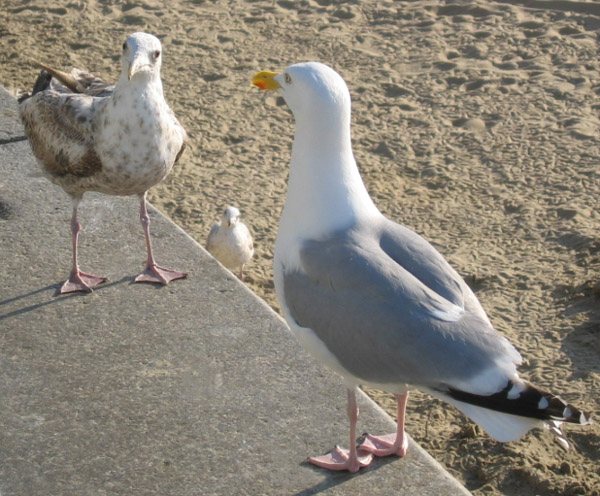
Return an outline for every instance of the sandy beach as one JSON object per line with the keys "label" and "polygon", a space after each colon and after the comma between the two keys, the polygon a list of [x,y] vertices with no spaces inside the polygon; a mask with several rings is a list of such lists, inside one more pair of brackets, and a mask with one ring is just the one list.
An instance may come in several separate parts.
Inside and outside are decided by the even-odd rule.
{"label": "sandy beach", "polygon": [[[524,357],[521,375],[589,412],[600,412],[600,60],[600,3],[573,0],[473,1],[214,0],[72,1],[0,0],[0,83],[13,92],[28,90],[37,76],[36,60],[59,68],[82,67],[112,82],[118,77],[121,46],[126,35],[138,30],[156,34],[164,44],[163,79],[166,97],[190,136],[190,146],[166,182],[150,191],[151,202],[203,244],[211,226],[226,205],[236,205],[254,235],[256,255],[246,269],[245,283],[277,310],[270,268],[279,215],[284,202],[293,128],[290,111],[276,94],[262,94],[250,85],[251,74],[260,69],[279,70],[296,61],[319,60],[335,68],[347,81],[353,100],[353,135],[355,156],[368,189],[381,211],[432,241],[475,290],[495,327],[509,338]],[[571,449],[565,452],[547,431],[534,431],[518,442],[498,444],[449,406],[415,392],[408,404],[408,432],[476,495],[600,496],[600,426],[566,427]],[[368,391],[392,416],[396,413],[393,398],[377,391]],[[345,412],[343,385],[340,380],[339,410]],[[71,256],[65,235],[64,266]],[[86,222],[85,201],[81,209],[81,221]]]}

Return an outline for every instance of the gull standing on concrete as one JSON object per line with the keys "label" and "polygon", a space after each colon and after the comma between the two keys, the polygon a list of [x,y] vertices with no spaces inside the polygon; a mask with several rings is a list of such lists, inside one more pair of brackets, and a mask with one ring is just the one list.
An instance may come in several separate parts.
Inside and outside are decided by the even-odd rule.
{"label": "gull standing on concrete", "polygon": [[138,32],[130,35],[123,44],[121,60],[121,75],[116,85],[109,85],[93,75],[77,69],[68,74],[44,65],[31,93],[20,98],[19,112],[32,148],[46,176],[71,196],[73,203],[71,224],[72,242],[72,269],[69,278],[61,287],[60,293],[89,291],[107,279],[80,271],[77,258],[78,238],[81,227],[77,217],[77,209],[85,191],[95,191],[111,195],[138,195],[140,199],[140,219],[144,230],[147,252],[146,268],[134,281],[166,284],[172,280],[186,277],[185,273],[157,266],[154,259],[149,230],[150,220],[147,212],[146,197],[148,189],[162,181],[169,173],[185,149],[186,133],[164,99],[160,73],[162,54],[160,41],[150,34]]}
{"label": "gull standing on concrete", "polygon": [[[558,433],[558,422],[588,423],[585,415],[576,408],[519,378],[516,367],[522,358],[508,340],[495,331],[474,294],[459,275],[427,241],[409,229],[382,216],[366,191],[353,157],[350,129],[350,95],[345,83],[337,73],[323,64],[313,62],[293,65],[280,74],[265,71],[257,73],[251,81],[262,90],[280,90],[296,120],[287,197],[280,222],[275,249],[274,275],[276,292],[285,317],[291,329],[314,356],[344,377],[348,390],[348,412],[350,423],[350,451],[337,448],[327,455],[309,458],[312,463],[329,469],[356,471],[370,463],[372,456],[405,455],[408,445],[403,426],[409,386],[417,387],[457,407],[499,441],[516,440],[532,428],[547,423]],[[397,431],[387,436],[368,436],[357,449],[355,443],[358,412],[354,389],[361,384],[392,392],[397,398]]]}
{"label": "gull standing on concrete", "polygon": [[240,211],[235,207],[231,206],[227,206],[224,211],[220,222],[213,224],[207,239],[206,247],[209,252],[226,267],[233,271],[239,269],[238,277],[243,281],[243,271],[244,265],[250,261],[254,253],[253,240],[249,230],[245,224],[240,220]]}

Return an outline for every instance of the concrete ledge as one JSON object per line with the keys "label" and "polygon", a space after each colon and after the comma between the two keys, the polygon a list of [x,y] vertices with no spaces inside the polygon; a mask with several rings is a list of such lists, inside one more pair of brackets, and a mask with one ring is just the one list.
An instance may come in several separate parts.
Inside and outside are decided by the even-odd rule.
{"label": "concrete ledge", "polygon": [[[206,254],[189,236],[155,210],[150,213],[157,260],[167,266],[189,271],[189,278],[162,288],[131,284],[132,277],[144,266],[145,250],[135,199],[87,194],[81,206],[81,267],[109,277],[109,283],[87,296],[53,296],[68,271],[70,260],[70,199],[58,188],[36,175],[37,167],[26,142],[0,144],[0,249],[2,264],[0,287],[0,488],[1,496],[200,495],[380,495],[387,494],[444,495],[470,494],[413,441],[407,458],[382,460],[356,475],[327,473],[304,463],[306,456],[325,451],[348,436],[343,384],[306,355],[275,313]],[[393,421],[362,394],[359,429],[377,433],[393,429]],[[0,126],[2,137],[21,136],[14,99],[0,90]]]}

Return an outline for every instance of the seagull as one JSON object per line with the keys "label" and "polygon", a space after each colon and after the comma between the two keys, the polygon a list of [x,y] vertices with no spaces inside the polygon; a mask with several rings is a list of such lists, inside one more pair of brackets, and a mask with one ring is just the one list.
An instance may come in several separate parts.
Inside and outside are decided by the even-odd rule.
{"label": "seagull", "polygon": [[[385,217],[376,207],[365,188],[353,156],[350,131],[351,109],[350,95],[344,80],[331,67],[315,62],[290,65],[280,74],[264,70],[254,75],[251,82],[261,90],[279,90],[294,115],[295,128],[287,195],[275,244],[274,277],[276,293],[286,321],[303,346],[319,360],[343,377],[347,390],[347,411],[350,423],[350,450],[337,447],[326,455],[308,458],[311,463],[328,469],[355,472],[371,463],[373,456],[404,455],[409,445],[403,426],[409,387],[417,388],[451,404],[484,428],[493,438],[505,442],[517,439],[534,427],[546,424],[559,433],[559,422],[589,423],[585,413],[520,378],[516,370],[522,358],[509,341],[495,330],[472,290],[436,249],[417,233]],[[357,448],[355,443],[358,414],[355,389],[361,384],[394,393],[397,404],[397,428],[394,433],[380,436],[368,435]]]}
{"label": "seagull", "polygon": [[243,281],[243,271],[244,265],[250,261],[254,253],[253,240],[251,235],[246,225],[240,221],[240,212],[236,207],[228,206],[224,209],[220,223],[213,224],[207,239],[206,249],[226,267],[232,270],[239,269],[238,277]]}
{"label": "seagull", "polygon": [[80,226],[77,215],[78,206],[85,192],[95,191],[111,195],[137,195],[140,200],[140,220],[144,230],[147,253],[146,268],[134,281],[166,284],[173,280],[187,277],[185,273],[158,266],[154,259],[149,231],[150,221],[147,211],[146,196],[148,189],[162,181],[169,173],[186,146],[187,134],[164,99],[160,73],[162,54],[160,41],[150,34],[138,32],[129,36],[123,44],[120,77],[115,85],[110,85],[93,75],[78,69],[68,73],[40,64],[43,68],[34,85],[32,92],[24,95],[19,100],[19,113],[34,154],[38,160],[45,176],[64,190],[71,198],[73,203],[71,223],[72,245],[72,269],[68,279],[61,287],[58,293],[88,292],[105,281],[105,277],[83,272],[79,269],[77,253]]}

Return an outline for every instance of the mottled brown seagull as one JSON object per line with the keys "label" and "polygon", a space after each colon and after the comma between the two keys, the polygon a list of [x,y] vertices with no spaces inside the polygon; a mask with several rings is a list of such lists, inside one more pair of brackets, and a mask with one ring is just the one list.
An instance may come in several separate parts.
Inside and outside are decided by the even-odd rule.
{"label": "mottled brown seagull", "polygon": [[77,208],[85,192],[94,191],[112,195],[138,195],[140,199],[140,218],[144,231],[147,250],[147,261],[145,269],[134,281],[166,284],[172,280],[186,277],[185,273],[160,267],[154,260],[149,231],[150,220],[147,212],[146,197],[147,191],[167,176],[185,148],[187,135],[164,99],[160,73],[162,54],[160,41],[150,34],[139,32],[130,35],[123,44],[120,77],[115,85],[109,85],[91,74],[75,69],[69,74],[44,65],[31,94],[24,95],[20,100],[19,111],[34,154],[39,161],[46,176],[71,196],[73,203],[71,224],[73,257],[71,274],[61,288],[60,293],[89,291],[107,279],[79,270],[77,255],[78,237],[81,227],[77,217]]}

